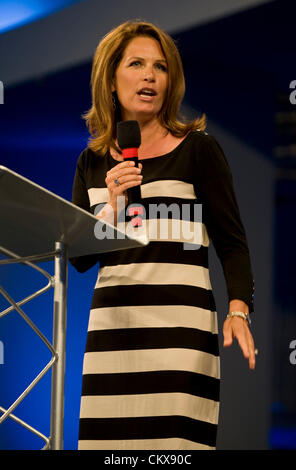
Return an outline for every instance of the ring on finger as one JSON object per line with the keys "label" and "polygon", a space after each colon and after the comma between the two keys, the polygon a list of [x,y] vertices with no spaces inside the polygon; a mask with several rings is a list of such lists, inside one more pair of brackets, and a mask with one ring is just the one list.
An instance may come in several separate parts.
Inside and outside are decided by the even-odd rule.
{"label": "ring on finger", "polygon": [[114,181],[114,182],[118,187],[120,184],[120,183],[117,177]]}

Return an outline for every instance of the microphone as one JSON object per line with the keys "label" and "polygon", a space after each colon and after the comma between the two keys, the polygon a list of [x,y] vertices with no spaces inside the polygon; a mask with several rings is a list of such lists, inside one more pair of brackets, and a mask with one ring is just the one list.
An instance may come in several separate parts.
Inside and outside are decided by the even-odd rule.
{"label": "microphone", "polygon": [[[138,167],[138,149],[141,143],[141,137],[140,128],[138,122],[134,120],[130,120],[128,121],[122,121],[117,123],[117,138],[118,144],[122,151],[124,161],[131,160],[135,162],[135,166]],[[141,190],[140,185],[127,189],[128,201],[128,215],[131,217],[133,226],[142,226],[143,207],[141,204]]]}

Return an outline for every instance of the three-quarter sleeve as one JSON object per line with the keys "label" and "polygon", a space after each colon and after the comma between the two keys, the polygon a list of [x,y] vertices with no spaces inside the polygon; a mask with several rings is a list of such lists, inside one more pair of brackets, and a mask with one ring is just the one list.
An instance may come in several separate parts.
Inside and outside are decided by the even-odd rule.
{"label": "three-quarter sleeve", "polygon": [[[85,210],[90,212],[90,203],[87,189],[86,184],[86,150],[80,154],[77,162],[73,185],[72,192],[72,203]],[[86,271],[95,265],[99,260],[99,254],[92,254],[83,256],[69,258],[70,262],[78,272],[82,273]]]}
{"label": "three-quarter sleeve", "polygon": [[229,301],[236,299],[244,301],[249,307],[249,313],[254,312],[254,283],[248,245],[245,230],[242,222],[233,184],[233,179],[229,165],[222,149],[214,137],[204,133],[202,143],[197,151],[196,180],[196,192],[201,196],[203,211],[203,220],[222,266],[226,283]]}

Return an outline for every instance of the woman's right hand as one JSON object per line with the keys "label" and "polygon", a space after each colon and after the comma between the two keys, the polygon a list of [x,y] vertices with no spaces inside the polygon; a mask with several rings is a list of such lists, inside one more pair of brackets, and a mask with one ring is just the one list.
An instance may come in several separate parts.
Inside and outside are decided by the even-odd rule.
{"label": "woman's right hand", "polygon": [[[139,161],[139,167],[135,167],[135,162],[128,160],[120,163],[106,173],[105,181],[109,194],[109,200],[96,216],[96,217],[116,226],[117,216],[117,206],[119,206],[119,212],[127,205],[128,201],[127,190],[132,187],[141,184],[143,177],[141,173],[143,166]],[[125,196],[123,207],[121,201],[117,204],[118,196]],[[114,183],[115,179],[119,180],[119,184]]]}
{"label": "woman's right hand", "polygon": [[[134,161],[123,161],[117,165],[107,172],[106,176],[105,181],[109,194],[109,199],[108,204],[112,206],[115,215],[117,211],[117,197],[124,195],[125,197],[125,205],[128,203],[127,189],[141,184],[143,177],[141,174],[142,169],[142,165],[140,162],[138,163],[139,167],[136,167]],[[116,178],[118,180],[119,184],[114,183]]]}

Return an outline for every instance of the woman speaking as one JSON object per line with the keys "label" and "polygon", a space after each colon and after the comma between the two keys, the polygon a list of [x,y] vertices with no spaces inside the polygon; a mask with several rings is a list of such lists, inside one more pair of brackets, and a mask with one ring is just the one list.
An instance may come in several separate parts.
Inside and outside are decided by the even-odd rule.
{"label": "woman speaking", "polygon": [[[95,52],[92,70],[92,105],[85,117],[91,136],[87,148],[79,155],[73,187],[73,203],[94,214],[98,204],[102,208],[97,216],[107,222],[112,214],[116,225],[118,197],[127,204],[127,189],[139,186],[146,213],[152,204],[189,206],[186,222],[198,236],[199,249],[184,236],[176,239],[169,232],[166,238],[154,236],[147,246],[70,259],[78,272],[84,272],[99,261],[100,267],[91,305],[84,360],[78,448],[126,450],[139,449],[215,449],[219,410],[220,363],[219,359],[217,313],[210,280],[208,250],[211,240],[223,267],[228,294],[229,312],[223,324],[224,346],[230,346],[235,337],[251,370],[255,367],[254,341],[248,325],[249,315],[253,310],[253,278],[247,241],[233,186],[231,171],[223,152],[216,140],[205,132],[205,116],[187,123],[177,117],[185,91],[184,76],[180,55],[172,38],[153,24],[139,21],[130,21],[116,27],[103,38]],[[141,133],[141,144],[139,148],[139,166],[124,160],[116,136],[117,122],[137,120]],[[193,208],[197,204],[202,204],[202,219],[195,220]],[[165,221],[171,227],[177,222],[175,213]],[[158,226],[164,219],[156,216],[150,223]]]}

